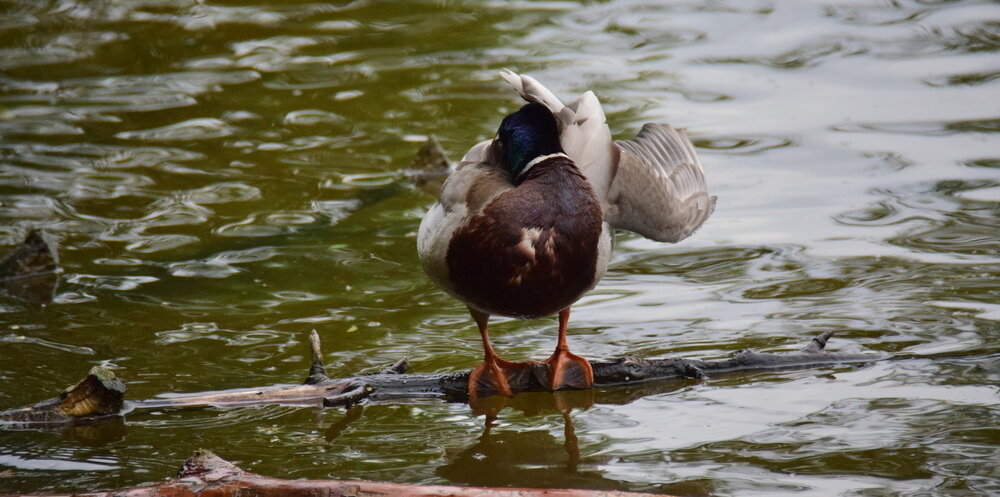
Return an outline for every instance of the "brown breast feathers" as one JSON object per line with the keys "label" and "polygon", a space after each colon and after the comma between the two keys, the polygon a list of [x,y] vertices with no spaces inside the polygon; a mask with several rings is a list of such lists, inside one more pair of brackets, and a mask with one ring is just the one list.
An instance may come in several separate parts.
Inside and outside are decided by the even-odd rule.
{"label": "brown breast feathers", "polygon": [[516,317],[540,317],[554,314],[569,306],[594,285],[598,246],[603,224],[600,206],[589,184],[569,159],[559,156],[543,161],[531,168],[520,185],[498,196],[467,224],[455,232],[449,245],[447,263],[454,290],[469,304],[485,312]]}

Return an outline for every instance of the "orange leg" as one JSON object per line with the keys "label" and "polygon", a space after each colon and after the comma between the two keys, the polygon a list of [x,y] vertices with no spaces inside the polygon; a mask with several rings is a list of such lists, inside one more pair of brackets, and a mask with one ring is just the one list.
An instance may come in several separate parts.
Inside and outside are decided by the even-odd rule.
{"label": "orange leg", "polygon": [[477,323],[483,342],[484,352],[484,362],[475,368],[470,374],[468,382],[468,392],[470,399],[477,399],[481,391],[500,393],[509,397],[514,396],[511,388],[509,379],[515,379],[519,381],[525,381],[521,377],[530,374],[530,364],[510,362],[499,358],[492,347],[489,337],[487,324],[489,315],[470,308],[470,312]]}
{"label": "orange leg", "polygon": [[567,344],[566,333],[571,309],[567,308],[559,313],[559,333],[557,346],[554,352],[545,362],[549,368],[549,389],[553,391],[566,387],[581,389],[588,389],[593,387],[593,369],[587,360],[570,352]]}

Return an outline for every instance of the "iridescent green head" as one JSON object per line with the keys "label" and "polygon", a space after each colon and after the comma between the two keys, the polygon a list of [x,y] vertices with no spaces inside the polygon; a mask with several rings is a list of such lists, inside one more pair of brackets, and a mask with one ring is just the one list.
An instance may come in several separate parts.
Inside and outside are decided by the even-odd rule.
{"label": "iridescent green head", "polygon": [[549,155],[563,152],[559,139],[559,131],[554,117],[550,111],[542,105],[537,103],[528,103],[517,111],[506,116],[501,123],[498,133],[498,138],[503,148],[503,163],[516,181],[525,170],[527,165],[534,159],[540,156]]}

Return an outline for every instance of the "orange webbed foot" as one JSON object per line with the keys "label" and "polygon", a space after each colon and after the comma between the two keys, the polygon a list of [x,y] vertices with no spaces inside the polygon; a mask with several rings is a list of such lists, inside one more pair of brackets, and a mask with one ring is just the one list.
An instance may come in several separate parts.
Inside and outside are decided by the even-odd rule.
{"label": "orange webbed foot", "polygon": [[476,367],[470,374],[468,382],[468,393],[470,398],[474,399],[496,394],[501,394],[509,397],[513,396],[514,388],[522,388],[531,380],[532,368],[531,363],[521,362],[510,362],[497,358],[492,361],[488,360]]}
{"label": "orange webbed foot", "polygon": [[548,365],[549,375],[548,387],[552,391],[568,388],[579,389],[591,389],[594,381],[593,369],[587,360],[570,352],[566,349],[558,349],[544,362]]}

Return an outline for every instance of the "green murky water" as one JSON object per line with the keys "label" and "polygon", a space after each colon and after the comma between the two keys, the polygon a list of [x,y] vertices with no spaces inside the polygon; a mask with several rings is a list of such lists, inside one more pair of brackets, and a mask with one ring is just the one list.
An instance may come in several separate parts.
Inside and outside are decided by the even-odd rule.
{"label": "green murky water", "polygon": [[[0,432],[0,492],[110,488],[163,480],[196,448],[209,448],[253,471],[285,478],[368,478],[401,482],[616,488],[690,495],[984,495],[1000,493],[1000,69],[1000,10],[989,2],[764,2],[293,2],[125,0],[0,1],[0,243],[11,247],[32,227],[42,227],[59,240],[64,274],[55,302],[45,308],[10,300],[0,301],[0,409],[34,402],[79,379],[94,364],[108,365],[129,383],[129,397],[300,381],[305,375],[308,330],[318,329],[335,375],[377,369],[405,355],[423,373],[469,368],[480,359],[480,344],[464,308],[431,285],[415,257],[415,231],[432,197],[398,180],[425,136],[435,134],[453,158],[494,132],[501,116],[520,104],[495,75],[503,66],[532,74],[565,98],[593,88],[606,105],[613,133],[628,138],[647,120],[687,127],[702,154],[718,211],[696,236],[674,247],[621,235],[611,272],[574,310],[571,344],[590,358],[677,356],[715,359],[747,346],[775,352],[796,348],[822,330],[840,330],[832,348],[935,356],[862,367],[764,373],[663,385],[641,399],[598,393],[596,406],[561,415],[548,394],[522,397],[489,431],[467,406],[440,402],[368,406],[349,424],[342,412],[282,407],[133,413],[125,424],[67,432]],[[554,321],[496,320],[495,343],[509,359],[543,358],[554,344]]]}

